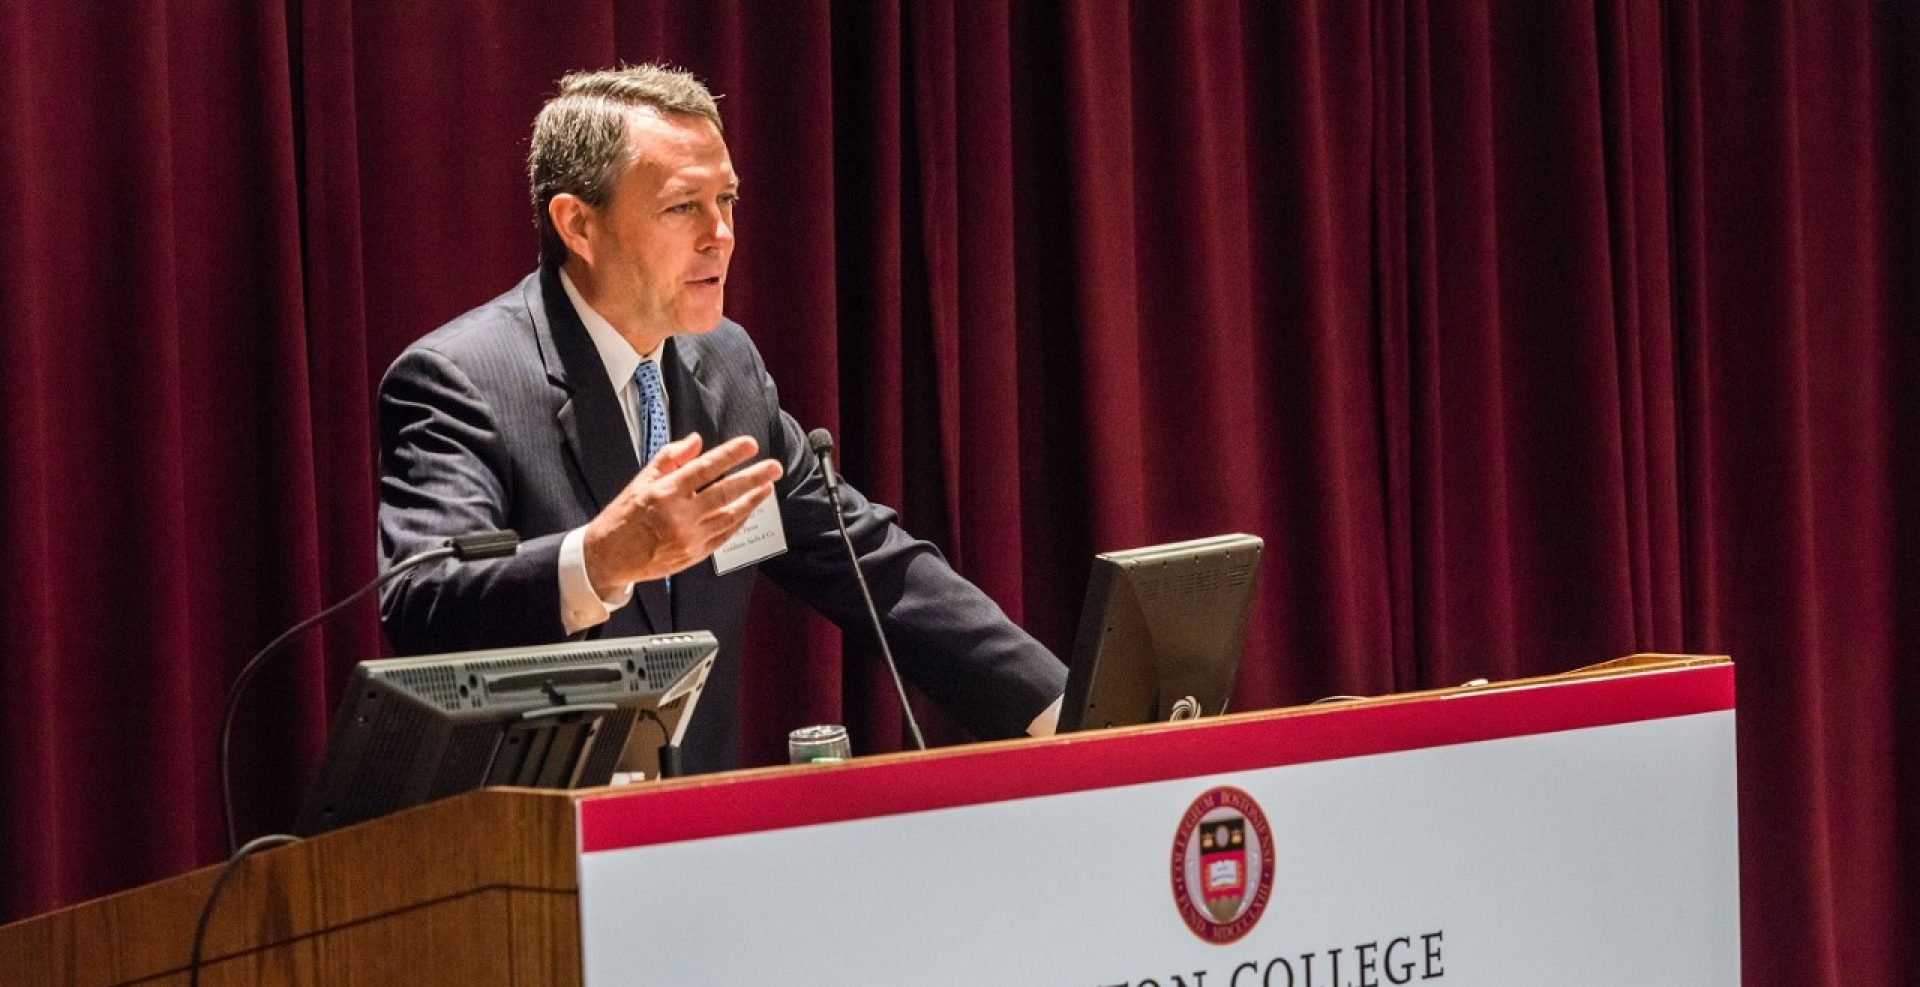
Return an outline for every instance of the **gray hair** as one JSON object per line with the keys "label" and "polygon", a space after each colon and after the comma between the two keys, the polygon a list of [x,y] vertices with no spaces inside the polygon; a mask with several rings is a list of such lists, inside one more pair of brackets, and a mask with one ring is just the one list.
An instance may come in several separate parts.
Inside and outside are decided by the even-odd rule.
{"label": "gray hair", "polygon": [[649,106],[660,112],[705,118],[720,129],[721,121],[714,97],[698,79],[685,70],[654,64],[569,74],[559,82],[559,92],[543,106],[535,121],[528,161],[531,192],[541,243],[541,263],[562,264],[569,254],[549,214],[548,205],[557,194],[572,194],[596,209],[605,206],[630,155],[626,127],[627,110]]}

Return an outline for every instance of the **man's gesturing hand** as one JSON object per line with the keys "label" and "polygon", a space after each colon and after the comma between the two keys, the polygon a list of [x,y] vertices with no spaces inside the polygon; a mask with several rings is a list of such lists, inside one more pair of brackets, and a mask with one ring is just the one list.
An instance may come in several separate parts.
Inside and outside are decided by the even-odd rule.
{"label": "man's gesturing hand", "polygon": [[767,459],[726,476],[728,470],[758,454],[757,443],[750,437],[736,437],[701,455],[702,438],[694,433],[666,445],[586,527],[583,543],[584,564],[594,591],[603,598],[615,595],[628,584],[667,577],[707,558],[737,532],[782,474],[781,464]]}

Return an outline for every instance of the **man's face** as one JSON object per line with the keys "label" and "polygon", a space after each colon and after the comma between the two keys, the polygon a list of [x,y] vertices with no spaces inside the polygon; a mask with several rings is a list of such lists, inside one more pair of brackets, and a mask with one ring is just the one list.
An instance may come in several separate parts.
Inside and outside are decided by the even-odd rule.
{"label": "man's face", "polygon": [[592,212],[591,257],[576,256],[589,270],[583,290],[594,307],[644,352],[672,333],[703,333],[715,327],[722,316],[725,280],[734,244],[733,215],[739,184],[719,129],[705,118],[661,113],[650,108],[636,108],[626,114],[632,163],[617,180],[607,205]]}

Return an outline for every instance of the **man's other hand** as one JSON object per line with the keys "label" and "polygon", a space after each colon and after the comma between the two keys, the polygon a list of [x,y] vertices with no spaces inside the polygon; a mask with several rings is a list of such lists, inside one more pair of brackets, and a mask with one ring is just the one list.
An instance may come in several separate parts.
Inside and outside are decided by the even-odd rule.
{"label": "man's other hand", "polygon": [[701,455],[702,438],[696,433],[667,444],[586,527],[583,544],[585,567],[594,591],[604,599],[616,594],[629,584],[663,578],[705,560],[740,529],[757,506],[770,495],[783,470],[780,463],[770,459],[726,473],[759,453],[752,437],[736,437]]}

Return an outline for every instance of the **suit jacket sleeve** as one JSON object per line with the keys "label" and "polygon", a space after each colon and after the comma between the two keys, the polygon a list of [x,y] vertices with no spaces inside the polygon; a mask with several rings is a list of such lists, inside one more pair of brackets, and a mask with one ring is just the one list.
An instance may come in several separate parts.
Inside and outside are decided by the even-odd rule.
{"label": "suit jacket sleeve", "polygon": [[[1066,669],[1045,647],[1013,623],[992,599],[953,570],[936,546],[908,534],[895,523],[896,514],[843,482],[839,490],[850,536],[860,557],[891,645],[904,676],[984,739],[1023,736],[1034,719],[1064,692]],[[789,552],[762,565],[771,579],[855,635],[870,635],[866,611],[835,524],[824,482],[798,423],[778,408],[772,381],[763,374],[763,391],[776,418],[769,453],[782,460],[786,473],[777,489]]]}
{"label": "suit jacket sleeve", "polygon": [[[383,565],[441,545],[450,536],[507,527],[510,474],[496,412],[463,370],[446,356],[426,347],[408,350],[389,371],[380,388],[378,415],[382,456],[379,528]],[[476,562],[439,562],[417,569],[386,586],[382,596],[382,624],[397,652],[404,654],[510,646],[563,640],[557,573],[560,533],[525,541],[514,556]]]}

